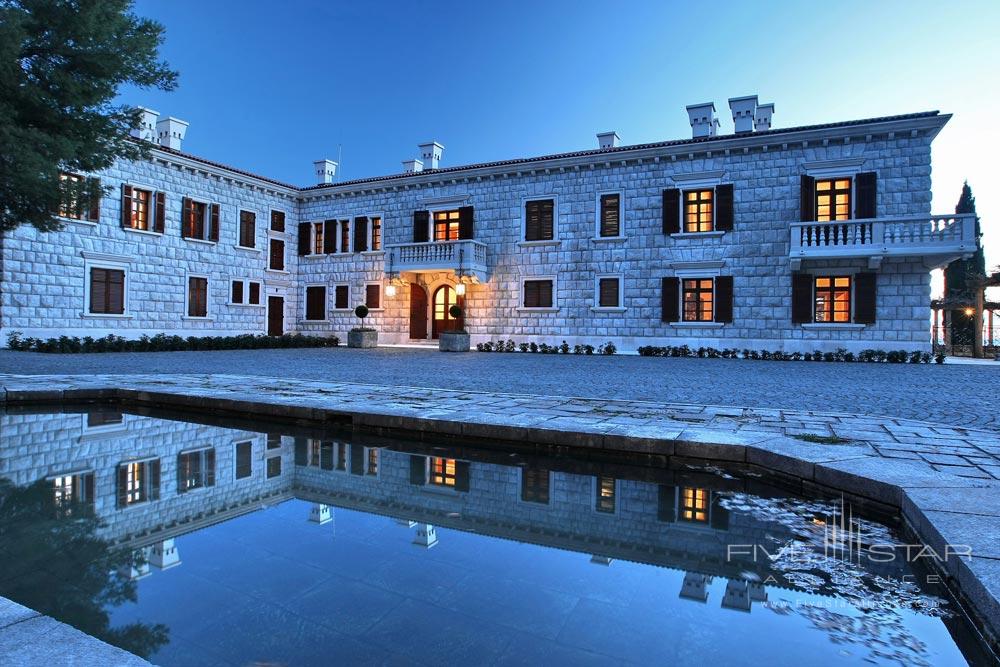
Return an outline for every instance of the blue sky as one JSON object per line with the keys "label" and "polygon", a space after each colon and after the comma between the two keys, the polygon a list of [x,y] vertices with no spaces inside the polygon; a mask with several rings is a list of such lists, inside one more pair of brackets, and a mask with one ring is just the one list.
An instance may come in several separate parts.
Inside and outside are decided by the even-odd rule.
{"label": "blue sky", "polygon": [[988,263],[1000,264],[1000,196],[994,159],[1000,152],[1000,2],[841,2],[818,5],[808,2],[735,3],[645,2],[379,2],[138,0],[135,11],[164,23],[168,32],[162,54],[181,76],[175,92],[124,90],[121,98],[191,122],[184,150],[296,184],[312,184],[312,160],[341,155],[341,176],[346,179],[399,172],[401,160],[417,157],[416,143],[435,138],[445,145],[443,166],[595,147],[595,132],[616,129],[625,144],[686,137],[690,132],[684,105],[714,99],[726,132],[732,131],[726,98],[753,93],[776,104],[775,128],[934,109],[956,114],[934,144],[934,212],[952,211],[965,178],[972,185],[985,229]]}

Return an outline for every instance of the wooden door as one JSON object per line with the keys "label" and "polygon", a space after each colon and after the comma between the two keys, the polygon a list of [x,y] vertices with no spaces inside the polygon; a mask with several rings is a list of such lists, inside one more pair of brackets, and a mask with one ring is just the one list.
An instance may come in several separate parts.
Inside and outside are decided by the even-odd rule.
{"label": "wooden door", "polygon": [[410,339],[427,339],[427,316],[428,300],[426,291],[423,287],[414,283],[410,283]]}
{"label": "wooden door", "polygon": [[283,313],[284,301],[282,296],[268,296],[267,305],[267,333],[271,336],[280,336],[284,334],[283,321]]}
{"label": "wooden door", "polygon": [[449,311],[452,306],[457,305],[462,306],[461,299],[450,285],[445,285],[438,288],[434,293],[433,308],[432,337],[437,340],[441,332],[461,329],[463,325],[463,318],[454,318]]}

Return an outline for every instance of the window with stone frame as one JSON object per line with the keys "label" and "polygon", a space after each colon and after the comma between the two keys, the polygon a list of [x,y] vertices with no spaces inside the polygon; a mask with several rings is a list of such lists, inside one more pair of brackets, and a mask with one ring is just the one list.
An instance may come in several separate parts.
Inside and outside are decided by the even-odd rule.
{"label": "window with stone frame", "polygon": [[308,321],[321,321],[326,320],[326,309],[327,297],[326,286],[307,286],[305,294],[305,319]]}
{"label": "window with stone frame", "polygon": [[285,226],[286,216],[284,211],[275,210],[271,210],[270,215],[270,229],[271,231],[280,233],[285,231]]}
{"label": "window with stone frame", "polygon": [[714,189],[699,189],[684,191],[684,232],[689,233],[710,232],[714,230]]}
{"label": "window with stone frame", "polygon": [[597,479],[597,493],[595,509],[599,512],[604,513],[614,513],[616,506],[616,479],[612,477],[600,475]]}
{"label": "window with stone frame", "polygon": [[600,197],[600,215],[599,236],[604,238],[621,236],[621,196],[618,192],[611,194],[602,194]]}
{"label": "window with stone frame", "polygon": [[374,216],[370,218],[371,236],[370,251],[376,251],[381,250],[382,242],[382,219],[378,216]]}
{"label": "window with stone frame", "polygon": [[521,501],[543,504],[548,504],[550,499],[550,471],[545,468],[533,467],[530,466],[522,468],[521,487]]}
{"label": "window with stone frame", "polygon": [[187,316],[194,318],[202,318],[207,317],[208,313],[207,305],[208,293],[208,278],[199,276],[188,276],[187,305]]}
{"label": "window with stone frame", "polygon": [[235,479],[243,479],[252,476],[252,441],[243,441],[235,444]]}
{"label": "window with stone frame", "polygon": [[160,495],[160,459],[150,459],[141,461],[135,461],[119,464],[117,471],[117,485],[118,507],[126,507],[158,499]]}
{"label": "window with stone frame", "polygon": [[709,519],[708,509],[709,497],[709,491],[703,488],[683,487],[680,492],[680,507],[679,518],[684,521],[695,523],[707,523]]}
{"label": "window with stone frame", "polygon": [[621,281],[620,277],[614,276],[609,277],[599,277],[597,281],[597,307],[602,308],[617,308],[621,307],[621,299],[620,291]]}
{"label": "window with stone frame", "polygon": [[131,210],[129,218],[129,225],[131,229],[145,231],[149,231],[151,227],[153,200],[153,191],[136,188],[132,188],[131,205]]}
{"label": "window with stone frame", "polygon": [[245,248],[255,248],[256,232],[256,213],[244,210],[239,210],[239,233],[238,246]]}
{"label": "window with stone frame", "polygon": [[235,279],[231,281],[231,294],[230,303],[234,305],[261,305],[261,282],[241,279]]}
{"label": "window with stone frame", "polygon": [[549,279],[544,280],[525,280],[523,284],[522,306],[525,308],[553,308],[553,280]]}
{"label": "window with stone frame", "polygon": [[554,240],[554,221],[555,199],[546,199],[525,201],[525,231],[524,240],[529,242],[534,241],[547,241]]}
{"label": "window with stone frame", "polygon": [[95,499],[94,490],[95,474],[91,471],[52,476],[49,480],[52,486],[54,507],[56,516],[62,518],[74,516],[80,510],[87,510],[93,507]]}
{"label": "window with stone frame", "polygon": [[380,449],[376,447],[366,448],[365,467],[365,474],[371,476],[377,476],[379,472],[380,456]]}
{"label": "window with stone frame", "polygon": [[684,278],[682,282],[682,301],[683,305],[682,320],[686,322],[711,322],[714,318],[714,278]]}
{"label": "window with stone frame", "polygon": [[269,246],[268,269],[276,271],[285,271],[285,242],[281,239],[270,238],[269,241]]}
{"label": "window with stone frame", "polygon": [[457,210],[437,211],[433,213],[434,241],[451,241],[460,239],[460,212]]}
{"label": "window with stone frame", "polygon": [[852,217],[851,195],[852,178],[837,178],[835,179],[819,179],[815,180],[816,212],[816,220],[820,222],[828,221],[847,220]]}
{"label": "window with stone frame", "polygon": [[851,314],[852,280],[851,276],[816,276],[814,282],[814,321],[818,323],[851,323]]}
{"label": "window with stone frame", "polygon": [[[209,229],[210,223],[208,217],[210,208],[208,203],[188,199],[185,199],[186,206],[182,212],[182,223],[184,227],[184,237],[202,240],[208,240],[210,234]],[[133,190],[133,201],[135,201],[135,193],[140,191]]]}
{"label": "window with stone frame", "polygon": [[179,453],[177,459],[177,475],[178,493],[185,493],[200,488],[215,486],[215,448],[204,448],[198,450]]}
{"label": "window with stone frame", "polygon": [[339,284],[334,286],[334,309],[339,310],[346,310],[350,308],[349,291],[349,285],[345,284]]}
{"label": "window with stone frame", "polygon": [[381,308],[381,285],[377,283],[370,283],[365,286],[365,304],[369,309],[374,310]]}
{"label": "window with stone frame", "polygon": [[125,271],[122,269],[91,267],[89,278],[89,313],[103,315],[122,315],[125,311]]}

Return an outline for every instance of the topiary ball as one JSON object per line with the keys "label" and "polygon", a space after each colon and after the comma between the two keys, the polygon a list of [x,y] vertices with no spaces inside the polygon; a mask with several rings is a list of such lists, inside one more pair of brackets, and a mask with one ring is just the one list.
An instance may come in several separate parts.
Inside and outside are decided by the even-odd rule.
{"label": "topiary ball", "polygon": [[356,307],[354,311],[355,315],[360,319],[365,318],[369,313],[369,309],[366,305],[362,304]]}
{"label": "topiary ball", "polygon": [[463,313],[462,309],[457,305],[452,305],[449,310],[451,317],[455,319],[460,319]]}

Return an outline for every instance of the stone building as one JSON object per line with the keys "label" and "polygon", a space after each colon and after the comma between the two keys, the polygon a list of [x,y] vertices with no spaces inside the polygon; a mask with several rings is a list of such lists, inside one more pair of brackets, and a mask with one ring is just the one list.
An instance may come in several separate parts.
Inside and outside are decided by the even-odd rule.
{"label": "stone building", "polygon": [[[977,250],[973,215],[931,215],[931,142],[951,116],[930,112],[790,128],[771,128],[773,108],[753,96],[729,99],[735,131],[722,135],[713,103],[688,106],[692,137],[624,147],[615,132],[600,133],[596,149],[456,167],[442,166],[443,145],[428,141],[398,175],[337,182],[335,161],[315,162],[318,184],[299,188],[181,152],[187,124],[149,110],[136,139],[153,143],[148,161],[120,163],[98,175],[110,193],[98,202],[65,212],[65,229],[45,234],[24,226],[3,236],[0,254],[0,336],[19,330],[25,337],[177,334],[185,336],[296,332],[343,337],[357,322],[352,309],[365,302],[382,344],[430,343],[441,331],[464,326],[475,342],[496,339],[594,345],[610,341],[624,351],[643,345],[681,345],[797,351],[878,348],[930,350],[930,270]],[[461,321],[447,312],[452,304],[464,306]]]}

